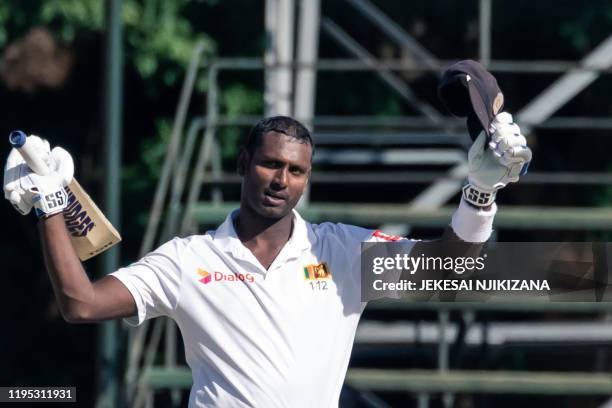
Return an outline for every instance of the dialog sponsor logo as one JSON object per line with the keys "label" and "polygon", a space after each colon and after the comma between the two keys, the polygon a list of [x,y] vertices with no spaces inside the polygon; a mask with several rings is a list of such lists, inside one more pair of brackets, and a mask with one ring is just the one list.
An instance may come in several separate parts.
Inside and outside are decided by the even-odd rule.
{"label": "dialog sponsor logo", "polygon": [[197,272],[203,278],[199,280],[199,281],[204,284],[207,284],[211,282],[211,274],[203,269],[199,268]]}
{"label": "dialog sponsor logo", "polygon": [[210,273],[199,267],[198,274],[203,277],[199,281],[205,284],[210,283],[214,281],[233,282],[244,282],[253,283],[255,279],[251,273],[241,274],[243,273],[227,273],[217,272]]}

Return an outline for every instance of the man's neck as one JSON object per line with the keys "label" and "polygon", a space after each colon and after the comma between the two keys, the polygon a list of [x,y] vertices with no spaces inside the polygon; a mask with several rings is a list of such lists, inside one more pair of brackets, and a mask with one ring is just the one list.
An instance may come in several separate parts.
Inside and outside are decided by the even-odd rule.
{"label": "man's neck", "polygon": [[234,221],[234,227],[238,237],[245,246],[253,251],[256,248],[264,247],[268,249],[278,248],[278,252],[285,245],[290,238],[293,226],[293,213],[290,213],[286,216],[280,219],[267,219],[255,214],[251,214],[251,211],[242,205],[238,216]]}

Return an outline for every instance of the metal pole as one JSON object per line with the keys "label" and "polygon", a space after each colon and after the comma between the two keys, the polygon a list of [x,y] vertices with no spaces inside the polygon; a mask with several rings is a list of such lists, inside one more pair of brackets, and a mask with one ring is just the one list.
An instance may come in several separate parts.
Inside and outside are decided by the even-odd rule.
{"label": "metal pole", "polygon": [[418,392],[417,399],[418,408],[429,408],[429,394],[427,393],[421,393],[423,392],[419,393]]}
{"label": "metal pole", "polygon": [[277,113],[283,115],[293,115],[292,93],[293,77],[293,70],[291,64],[293,63],[294,47],[294,13],[295,7],[294,0],[279,0],[278,18],[276,22],[278,27],[276,31],[277,38],[276,42],[278,49],[278,61],[281,65],[277,72],[277,89],[278,93],[277,98]]}
{"label": "metal pole", "polygon": [[[165,330],[165,351],[164,355],[165,363],[165,368],[172,369],[177,366],[177,329],[176,323],[171,319],[166,319]],[[178,388],[171,388],[171,400],[170,405],[172,408],[176,408],[180,406],[181,390]]]}
{"label": "metal pole", "polygon": [[[299,31],[297,58],[298,67],[296,71],[296,77],[294,107],[294,115],[297,119],[302,121],[307,128],[312,132],[314,131],[312,121],[315,110],[316,74],[316,64],[318,52],[319,31],[320,23],[320,0],[302,0],[300,4]],[[310,193],[310,186],[308,186],[298,204],[298,208],[302,208],[308,204]]]}
{"label": "metal pole", "polygon": [[[406,83],[390,70],[376,70],[376,72],[381,78],[385,82],[417,110],[427,117],[434,124],[439,125],[443,122],[443,117],[435,108],[425,101],[419,98]],[[321,21],[321,28],[325,31],[344,48],[357,57],[369,66],[373,68],[379,64],[376,58],[365,49],[329,18],[324,17]]]}
{"label": "metal pole", "polygon": [[165,198],[171,179],[173,169],[180,147],[182,136],[182,132],[186,119],[188,109],[201,60],[204,49],[204,43],[200,42],[195,46],[181,91],[180,97],[174,119],[171,137],[167,148],[161,175],[158,182],[153,202],[149,216],[149,222],[146,229],[139,253],[142,257],[153,248],[158,225],[162,215]]}
{"label": "metal pole", "polygon": [[[104,117],[105,141],[106,152],[105,160],[104,199],[105,213],[111,223],[120,228],[120,185],[122,106],[122,72],[123,68],[122,41],[121,0],[107,0],[107,33],[105,63]],[[117,356],[118,346],[118,330],[117,321],[109,321],[102,324],[101,328],[99,345],[101,358],[99,370],[97,407],[117,407],[118,381],[118,360]],[[104,253],[102,261],[102,273],[107,274],[117,269],[119,262],[119,248],[115,246]]]}
{"label": "metal pole", "polygon": [[449,312],[446,310],[442,310],[438,312],[438,330],[439,334],[438,343],[438,370],[442,372],[449,370],[449,358],[448,341],[446,337],[446,333],[449,323]]}
{"label": "metal pole", "polygon": [[[441,372],[446,372],[449,368],[449,346],[447,336],[447,329],[449,326],[449,312],[446,310],[442,310],[438,312],[439,341],[438,346],[438,370]],[[442,394],[442,399],[444,408],[448,408],[452,407],[453,399],[453,395],[447,392]]]}
{"label": "metal pole", "polygon": [[480,61],[486,68],[489,65],[491,56],[491,9],[492,7],[491,0],[480,0],[479,15],[479,45]]}
{"label": "metal pole", "polygon": [[[571,99],[597,79],[600,75],[596,70],[609,68],[612,64],[612,35],[610,35],[584,58],[581,60],[580,68],[574,69],[566,73],[558,79],[525,106],[514,118],[518,118],[517,123],[528,123],[531,125],[536,125],[546,120]],[[523,127],[523,133],[528,135],[529,131]]]}
{"label": "metal pole", "polygon": [[374,5],[367,0],[346,0],[358,11],[373,23],[388,36],[399,44],[406,51],[415,56],[418,61],[422,62],[424,66],[439,71],[440,63],[437,58],[424,47],[419,42],[413,38],[399,25]]}
{"label": "metal pole", "polygon": [[204,172],[212,154],[213,144],[213,140],[216,131],[219,106],[218,97],[218,84],[217,80],[218,70],[214,62],[209,65],[208,77],[207,110],[206,115],[207,121],[204,138],[201,144],[196,165],[194,169],[190,188],[180,230],[181,234],[194,229],[192,213],[198,199],[204,178]]}
{"label": "metal pole", "polygon": [[277,99],[276,97],[278,92],[277,88],[277,70],[275,66],[278,62],[278,54],[277,35],[278,27],[276,23],[278,11],[278,0],[266,0],[265,5],[265,24],[266,46],[264,57],[265,65],[264,114],[266,116],[270,116],[277,113]]}
{"label": "metal pole", "polygon": [[320,0],[302,0],[300,4],[298,51],[297,61],[299,65],[296,74],[296,84],[294,110],[295,117],[300,120],[312,131],[312,119],[314,115],[315,107],[316,77],[316,64],[318,52],[319,29],[320,15]]}

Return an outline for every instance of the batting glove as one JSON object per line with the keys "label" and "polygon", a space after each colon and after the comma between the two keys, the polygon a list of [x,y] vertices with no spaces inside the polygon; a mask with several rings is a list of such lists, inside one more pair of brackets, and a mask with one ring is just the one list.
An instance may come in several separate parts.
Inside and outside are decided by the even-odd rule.
{"label": "batting glove", "polygon": [[35,173],[28,167],[18,150],[13,148],[8,156],[4,172],[4,196],[20,214],[27,215],[34,206],[36,215],[41,218],[63,211],[67,204],[67,195],[64,188],[72,181],[74,170],[73,160],[69,153],[60,147],[56,147],[50,151],[48,142],[35,136],[29,136],[36,139],[36,147],[51,171],[48,175],[42,176]]}
{"label": "batting glove", "polygon": [[487,207],[495,201],[496,192],[510,183],[518,181],[520,176],[526,174],[530,162],[532,158],[532,153],[526,142],[525,138],[521,133],[519,126],[512,121],[512,115],[506,112],[497,114],[490,127],[491,139],[486,145],[486,134],[482,132],[471,147],[468,154],[469,170],[468,183],[463,189],[463,198],[469,203],[478,207]]}

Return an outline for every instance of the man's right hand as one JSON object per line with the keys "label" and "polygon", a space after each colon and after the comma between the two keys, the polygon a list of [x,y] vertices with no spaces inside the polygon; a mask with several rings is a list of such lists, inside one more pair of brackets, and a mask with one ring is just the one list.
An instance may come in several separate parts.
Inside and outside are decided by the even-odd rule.
{"label": "man's right hand", "polygon": [[[48,142],[35,136],[29,136],[35,144],[36,153],[43,159],[51,171],[47,176],[41,176],[32,172],[17,149],[13,149],[9,155],[4,172],[4,190],[5,196],[21,214],[28,214],[33,206],[43,217],[38,224],[46,266],[61,313],[66,321],[74,323],[93,322],[132,316],[137,313],[136,303],[127,287],[113,276],[107,276],[94,283],[90,281],[72,245],[61,209],[66,205],[66,193],[64,189],[73,179],[74,165],[71,155],[65,150],[57,147],[50,151]],[[64,197],[63,204],[49,205],[56,194]]]}
{"label": "man's right hand", "polygon": [[34,207],[39,218],[51,215],[60,212],[66,207],[67,197],[64,187],[72,181],[74,170],[74,165],[71,155],[59,146],[50,151],[48,142],[35,136],[31,136],[37,144],[40,155],[52,171],[49,175],[42,176],[32,172],[25,162],[18,150],[13,148],[8,157],[4,171],[4,191],[5,197],[19,213],[26,215]]}

